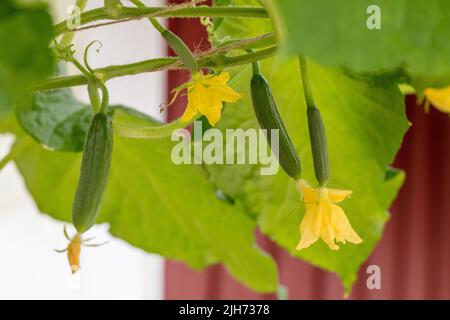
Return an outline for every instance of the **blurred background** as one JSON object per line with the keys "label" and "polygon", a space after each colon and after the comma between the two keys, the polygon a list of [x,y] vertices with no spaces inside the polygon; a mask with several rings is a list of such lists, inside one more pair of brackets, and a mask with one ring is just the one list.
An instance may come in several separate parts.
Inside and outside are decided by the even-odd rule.
{"label": "blurred background", "polygon": [[[83,251],[82,259],[87,262],[79,275],[72,277],[64,255],[52,251],[66,246],[62,224],[38,212],[13,164],[9,164],[0,174],[0,206],[2,210],[0,217],[0,257],[4,262],[0,264],[0,298],[121,299],[275,299],[275,295],[261,295],[247,289],[230,278],[222,267],[214,266],[202,272],[194,272],[181,263],[163,260],[158,256],[148,254],[108,235],[106,224],[92,229],[99,241],[112,240],[107,246]],[[407,134],[394,165],[407,171],[407,180],[391,210],[392,217],[387,225],[382,239],[368,261],[362,267],[350,299],[450,299],[450,234],[447,230],[450,224],[450,118],[432,108],[429,114],[425,114],[422,106],[418,105],[414,96],[408,96],[406,100],[408,116],[413,125]],[[143,20],[81,32],[75,39],[75,45],[80,51],[93,40],[100,40],[104,46],[98,55],[94,50],[90,57],[91,64],[96,67],[119,64],[171,54],[157,32],[152,29],[147,21]],[[171,120],[181,115],[186,104],[182,97],[165,115],[159,113],[158,105],[167,99],[169,90],[188,80],[188,73],[179,71],[169,71],[116,79],[108,82],[112,103],[122,103],[159,118]],[[322,271],[294,258],[258,233],[258,243],[274,256],[278,263],[282,282],[288,289],[290,299],[342,299],[343,287],[335,274]],[[208,50],[207,35],[196,19],[173,19],[166,23],[194,50]],[[381,271],[381,289],[370,290],[367,286],[367,267],[377,265]],[[63,20],[72,1],[68,0],[52,1],[56,21]],[[0,156],[5,155],[13,138],[2,134],[0,138]],[[79,100],[88,101],[84,87],[74,90]],[[90,0],[89,8],[101,6],[104,0]],[[154,5],[163,4],[163,0],[146,0],[145,4]]]}

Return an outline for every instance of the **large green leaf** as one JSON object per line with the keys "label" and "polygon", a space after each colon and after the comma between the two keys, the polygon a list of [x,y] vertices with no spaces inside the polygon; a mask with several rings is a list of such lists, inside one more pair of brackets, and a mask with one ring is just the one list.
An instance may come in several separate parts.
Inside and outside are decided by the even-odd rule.
{"label": "large green leaf", "polygon": [[[231,205],[215,197],[215,186],[208,182],[201,169],[196,165],[177,166],[171,162],[171,149],[174,144],[169,139],[157,140],[132,140],[115,136],[112,169],[99,221],[109,223],[112,234],[148,252],[158,253],[164,256],[185,261],[194,268],[201,268],[214,263],[222,262],[234,277],[258,291],[275,291],[277,287],[277,272],[273,260],[254,245],[254,234],[255,222],[246,215],[239,205]],[[29,145],[16,159],[16,163],[30,192],[41,211],[61,220],[70,221],[72,202],[79,174],[81,154],[48,151],[27,137]],[[133,116],[116,110],[115,119],[129,123]]]}
{"label": "large green leaf", "polygon": [[[281,171],[275,176],[261,176],[258,166],[240,165],[206,167],[213,182],[227,194],[243,203],[246,209],[257,217],[262,231],[294,255],[324,269],[338,273],[348,292],[355,279],[359,267],[369,256],[382,234],[384,225],[389,216],[387,211],[404,179],[404,174],[387,174],[388,165],[393,160],[408,126],[404,111],[403,97],[397,87],[395,73],[375,76],[354,74],[338,69],[328,69],[310,62],[310,74],[316,102],[322,112],[328,135],[331,166],[331,187],[354,190],[353,196],[342,204],[354,228],[365,241],[360,245],[346,244],[337,252],[330,250],[322,241],[300,252],[295,250],[299,237],[299,226],[305,210],[299,202],[299,195],[294,181]],[[287,129],[301,157],[303,164],[303,178],[314,183],[312,160],[307,129],[306,110],[301,84],[297,59],[281,60],[276,58],[263,63],[263,72],[269,80],[281,114],[286,123]],[[249,84],[251,75],[250,66],[242,70],[235,70],[231,86],[246,96],[244,100],[227,106],[218,127],[223,130],[227,128],[259,128],[250,101]],[[228,30],[225,20],[219,30],[223,33],[236,32],[234,25]],[[242,26],[244,34],[251,21],[246,21]]]}
{"label": "large green leaf", "polygon": [[[348,0],[344,1],[326,0],[275,0],[285,27],[287,36],[285,44],[289,52],[305,54],[321,64],[329,66],[344,66],[356,71],[373,71],[403,66],[421,86],[442,84],[442,77],[450,83],[450,45],[448,39],[450,35],[450,1],[446,0],[374,0]],[[367,21],[374,12],[366,13],[370,5],[376,5],[380,8],[381,18],[381,30],[367,28]]]}
{"label": "large green leaf", "polygon": [[78,102],[74,97],[70,89],[62,89],[60,90],[50,91],[39,93],[26,97],[17,105],[16,110],[17,118],[20,124],[25,131],[39,142],[48,148],[59,151],[79,151],[83,150],[85,135],[93,115],[92,110],[88,105]]}
{"label": "large green leaf", "polygon": [[14,1],[8,0],[3,0],[0,4],[0,41],[1,45],[0,56],[0,117],[5,117],[10,113],[17,98],[19,97],[36,82],[44,79],[51,74],[53,67],[53,60],[51,52],[48,46],[52,35],[52,21],[44,5],[35,6],[16,6]]}

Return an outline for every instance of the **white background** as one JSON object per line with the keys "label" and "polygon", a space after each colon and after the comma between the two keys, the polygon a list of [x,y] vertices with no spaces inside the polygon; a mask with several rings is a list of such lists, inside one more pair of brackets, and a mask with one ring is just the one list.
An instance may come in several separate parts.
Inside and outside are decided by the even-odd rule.
{"label": "white background", "polygon": [[[52,250],[67,247],[67,242],[63,235],[63,224],[38,211],[13,163],[9,163],[0,173],[0,299],[126,299],[163,299],[163,260],[158,256],[148,254],[118,239],[112,239],[108,232],[108,225],[96,226],[88,233],[99,241],[112,240],[109,244],[96,248],[83,248],[81,257],[82,271],[76,276],[71,275],[65,254],[58,254]],[[93,67],[127,63],[166,55],[165,45],[157,32],[153,30],[149,22],[141,20],[80,32],[75,39],[75,48],[80,59],[86,45],[93,40],[101,40],[103,47],[98,55],[94,49],[90,55],[90,62]],[[160,118],[158,106],[166,100],[166,73],[152,73],[138,76],[115,79],[107,83],[112,104],[121,103]],[[56,21],[65,18],[67,8],[74,1],[64,0],[51,0]],[[0,158],[7,154],[13,137],[0,134]],[[77,97],[88,103],[84,86],[74,90]],[[103,5],[103,0],[90,0],[89,8]],[[162,0],[146,0],[147,5],[162,5]],[[131,5],[126,1],[122,1],[126,5]],[[71,73],[77,72],[72,68]]]}

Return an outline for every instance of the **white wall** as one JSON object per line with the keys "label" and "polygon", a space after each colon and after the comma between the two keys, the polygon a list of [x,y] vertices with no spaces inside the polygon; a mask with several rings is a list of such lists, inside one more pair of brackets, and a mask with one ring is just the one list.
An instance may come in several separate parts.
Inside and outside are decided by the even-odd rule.
{"label": "white wall", "polygon": [[[118,239],[112,239],[107,231],[108,225],[97,226],[89,233],[95,236],[98,241],[111,240],[111,242],[103,247],[82,249],[82,271],[76,276],[71,276],[65,254],[54,253],[53,249],[62,249],[68,244],[63,235],[63,224],[39,212],[30,197],[14,164],[10,163],[0,173],[0,299],[12,299],[16,298],[31,299],[37,298],[48,299],[163,299],[163,261],[159,256],[147,254]],[[75,37],[75,47],[80,58],[85,46],[93,40],[100,40],[104,45],[99,54],[92,50],[89,63],[94,67],[126,63],[166,55],[165,46],[158,33],[154,31],[148,21],[142,20],[101,28],[84,31]],[[160,118],[158,105],[165,101],[166,85],[166,73],[153,73],[131,77],[112,80],[108,84],[112,104],[121,103]],[[62,19],[67,7],[74,1],[64,0],[53,0],[55,15]],[[13,138],[7,135],[0,136],[0,157],[6,155]],[[87,102],[87,95],[84,87],[74,89],[77,97]],[[90,0],[89,8],[100,6],[104,0]],[[163,4],[161,0],[145,1],[145,3],[154,5]]]}

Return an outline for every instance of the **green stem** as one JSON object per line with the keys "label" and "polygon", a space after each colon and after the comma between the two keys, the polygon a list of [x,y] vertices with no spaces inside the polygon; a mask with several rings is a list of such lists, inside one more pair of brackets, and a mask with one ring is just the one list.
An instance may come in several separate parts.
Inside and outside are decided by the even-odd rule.
{"label": "green stem", "polygon": [[275,33],[280,43],[284,43],[286,40],[286,36],[285,32],[286,28],[283,25],[282,19],[278,13],[278,11],[275,4],[273,0],[261,0],[261,2],[272,22]]}
{"label": "green stem", "polygon": [[102,100],[99,113],[100,112],[103,113],[105,113],[107,108],[109,104],[109,93],[105,84],[100,81],[97,81],[98,85],[102,93]]}
{"label": "green stem", "polygon": [[[252,64],[252,69],[254,76],[255,74],[259,74],[261,73],[260,68],[259,61],[253,61]],[[255,50],[253,49],[248,49],[245,51],[251,54],[255,52]]]}
{"label": "green stem", "polygon": [[[150,17],[149,20],[156,29],[161,33],[165,31],[166,29],[154,18]],[[148,7],[139,0],[130,0],[131,4],[132,3],[139,8],[146,8]]]}
{"label": "green stem", "polygon": [[260,74],[260,69],[259,62],[257,61],[256,61],[252,62],[253,75],[254,74]]}
{"label": "green stem", "polygon": [[[93,71],[88,65],[88,69],[82,66],[76,59],[72,57],[69,61],[74,64],[82,73],[88,85],[95,86],[89,90],[96,90],[97,86],[101,90],[102,94],[102,99],[100,107],[99,112],[105,113],[109,103],[109,93],[105,85],[102,80],[97,79],[92,72]],[[91,104],[94,112],[97,112],[97,105],[98,101],[95,100],[99,97],[93,97],[93,101],[90,93]]]}
{"label": "green stem", "polygon": [[167,29],[163,27],[157,20],[158,19],[153,18],[149,18],[149,20],[156,29],[161,33],[162,33]]}
{"label": "green stem", "polygon": [[113,123],[114,133],[121,136],[129,138],[140,139],[158,139],[170,136],[175,130],[184,128],[188,126],[201,117],[202,116],[196,116],[190,122],[181,123],[179,118],[170,123],[164,125],[158,126],[134,127],[115,121]]}
{"label": "green stem", "polygon": [[[202,6],[198,7],[182,7],[167,11],[167,7],[157,7],[135,8],[126,7],[122,8],[118,18],[111,17],[107,12],[104,7],[88,11],[81,14],[80,19],[81,26],[82,26],[95,21],[106,20],[120,20],[127,21],[130,19],[142,19],[152,15],[152,17],[186,18],[191,17],[207,17],[240,18],[257,18],[268,19],[268,14],[263,8],[255,7],[224,7],[216,6],[212,7]],[[77,30],[70,30],[67,26],[67,21],[63,21],[54,26],[54,32],[55,36],[70,32],[71,33]]]}
{"label": "green stem", "polygon": [[[153,26],[157,29],[172,49],[181,60],[186,67],[193,74],[197,73],[199,69],[194,56],[185,43],[175,34],[160,24],[155,18],[149,17],[149,20]],[[145,8],[146,6],[139,0],[130,0],[133,4],[140,8]]]}
{"label": "green stem", "polygon": [[92,108],[95,114],[96,113],[100,111],[100,99],[97,84],[96,86],[95,82],[89,81],[87,85],[87,89],[89,98],[91,103]]}
{"label": "green stem", "polygon": [[101,47],[102,47],[102,43],[100,41],[96,40],[95,40],[91,42],[86,46],[84,53],[84,58],[83,58],[85,66],[86,66],[87,70],[91,73],[93,73],[93,69],[91,68],[89,63],[88,61],[88,57],[89,49],[96,43],[100,44],[99,45],[99,47],[97,50],[98,53]]}
{"label": "green stem", "polygon": [[76,66],[78,70],[82,73],[87,80],[94,80],[93,77],[92,73],[84,67],[83,67],[79,61],[74,58],[70,59],[70,62]]}
{"label": "green stem", "polygon": [[[70,32],[63,35],[60,43],[64,45],[70,45],[72,42],[75,34],[74,32]],[[80,10],[80,12],[83,12],[85,8],[88,1],[89,0],[77,0],[75,4],[75,6],[74,10],[71,14],[71,16],[73,16],[75,12],[75,8],[78,7]]]}
{"label": "green stem", "polygon": [[[115,66],[111,66],[94,70],[94,74],[103,81],[106,81],[114,78],[164,70],[175,70],[183,66],[178,58],[161,58],[159,59],[152,59],[130,64]],[[252,53],[229,57],[224,57],[213,50],[209,53],[197,56],[197,62],[200,67],[225,69],[231,67],[243,65],[274,56],[277,50],[276,45],[268,48]],[[84,75],[77,75],[73,76],[61,77],[52,78],[39,85],[34,87],[34,91],[40,91],[58,89],[75,86],[86,85],[88,81]]]}
{"label": "green stem", "polygon": [[0,162],[0,171],[11,161],[15,158],[14,157],[12,153],[12,152],[8,153]]}
{"label": "green stem", "polygon": [[310,83],[308,70],[306,58],[302,55],[299,55],[299,60],[301,77],[302,81],[303,89],[307,106],[308,108],[312,108],[315,107],[314,99],[313,96]]}

